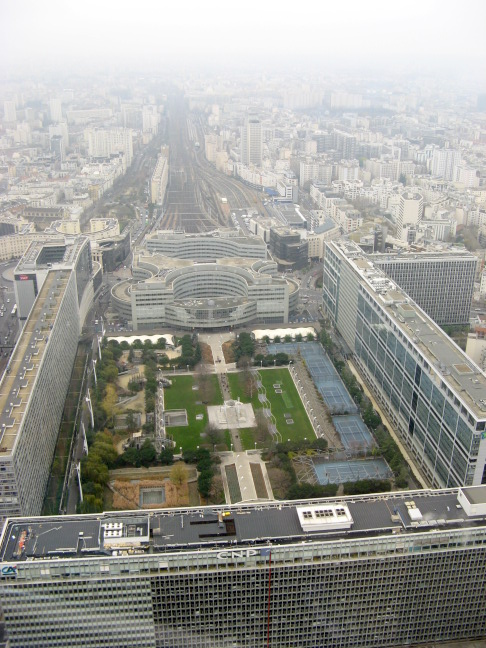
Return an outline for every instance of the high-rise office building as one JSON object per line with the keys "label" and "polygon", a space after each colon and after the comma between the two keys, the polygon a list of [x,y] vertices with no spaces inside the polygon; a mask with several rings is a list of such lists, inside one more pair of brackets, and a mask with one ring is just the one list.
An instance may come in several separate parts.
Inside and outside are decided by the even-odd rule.
{"label": "high-rise office building", "polygon": [[251,166],[249,165],[262,166],[263,154],[262,125],[258,118],[249,116],[241,130],[241,161],[244,165]]}
{"label": "high-rise office building", "polygon": [[344,339],[357,364],[428,484],[438,487],[486,484],[486,379],[483,373],[416,303],[366,257],[357,245],[347,241],[326,242],[323,278],[323,303],[328,315]]}
{"label": "high-rise office building", "polygon": [[404,492],[318,500],[110,513],[92,515],[14,519],[7,522],[0,540],[0,598],[11,648],[70,647],[94,648],[119,646],[147,648],[251,648],[267,646],[294,648],[373,648],[485,637],[486,629],[484,609],[486,573],[486,486],[456,490]]}
{"label": "high-rise office building", "polygon": [[469,321],[476,271],[478,259],[472,253],[459,249],[440,251],[404,252],[376,254],[369,256],[375,266],[381,269],[394,281],[439,325],[466,325]]}
{"label": "high-rise office building", "polygon": [[[16,302],[25,309],[25,324],[0,383],[0,522],[13,515],[39,515],[42,507],[63,409],[77,347],[81,324],[92,300],[91,277],[91,259],[88,239],[80,236],[72,246],[32,244],[24,256],[23,263],[16,271]],[[71,255],[72,263],[56,264],[55,258],[63,252]],[[37,263],[27,263],[35,257]]]}
{"label": "high-rise office building", "polygon": [[272,226],[270,230],[269,248],[278,266],[279,271],[302,269],[308,263],[308,244],[306,240],[302,238],[299,232],[290,228],[282,227],[274,227]]}

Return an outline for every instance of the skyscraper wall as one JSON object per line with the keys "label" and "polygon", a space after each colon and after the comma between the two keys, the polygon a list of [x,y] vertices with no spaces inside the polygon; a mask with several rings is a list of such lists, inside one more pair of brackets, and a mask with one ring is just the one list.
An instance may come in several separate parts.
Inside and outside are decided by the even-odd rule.
{"label": "skyscraper wall", "polygon": [[484,610],[486,571],[486,487],[453,490],[404,492],[318,500],[179,509],[9,520],[0,542],[0,597],[11,648],[42,646],[97,648],[103,645],[162,648],[282,647],[373,648],[484,637],[486,630]]}
{"label": "skyscraper wall", "polygon": [[486,379],[483,373],[427,315],[416,303],[366,257],[356,244],[346,241],[326,242],[323,278],[323,304],[328,315],[344,339],[354,360],[422,474],[425,483],[438,487],[486,484]]}

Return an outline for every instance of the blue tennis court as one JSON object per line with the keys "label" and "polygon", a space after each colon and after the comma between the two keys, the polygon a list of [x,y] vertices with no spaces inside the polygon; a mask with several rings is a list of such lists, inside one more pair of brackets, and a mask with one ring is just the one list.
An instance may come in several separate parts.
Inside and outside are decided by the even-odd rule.
{"label": "blue tennis court", "polygon": [[297,343],[274,343],[267,345],[268,351],[273,354],[281,352],[296,356],[300,351],[300,355],[305,362],[314,383],[332,414],[358,414],[358,408],[349,394],[340,377],[320,343],[313,342]]}
{"label": "blue tennis court", "polygon": [[370,460],[362,460],[335,462],[323,462],[313,461],[313,464],[316,476],[320,484],[325,485],[330,483],[334,484],[338,484],[372,478],[377,479],[386,479],[392,477],[392,472],[384,459],[374,459]]}
{"label": "blue tennis court", "polygon": [[367,427],[358,415],[347,415],[343,416],[336,416],[332,418],[335,427],[345,448],[353,452],[363,451],[371,449],[375,444],[372,436]]}

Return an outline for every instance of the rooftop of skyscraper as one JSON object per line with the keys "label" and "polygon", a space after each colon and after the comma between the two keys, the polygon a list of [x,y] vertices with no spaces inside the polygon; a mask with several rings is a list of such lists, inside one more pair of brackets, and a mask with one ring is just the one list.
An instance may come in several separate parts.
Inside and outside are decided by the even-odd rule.
{"label": "rooftop of skyscraper", "polygon": [[327,499],[295,501],[279,501],[252,504],[146,511],[110,512],[90,515],[13,519],[7,521],[0,542],[1,561],[20,561],[40,559],[119,555],[149,552],[168,552],[204,549],[223,549],[256,548],[270,544],[288,544],[317,541],[403,534],[413,534],[419,531],[451,530],[486,525],[486,485],[456,489],[411,491]]}

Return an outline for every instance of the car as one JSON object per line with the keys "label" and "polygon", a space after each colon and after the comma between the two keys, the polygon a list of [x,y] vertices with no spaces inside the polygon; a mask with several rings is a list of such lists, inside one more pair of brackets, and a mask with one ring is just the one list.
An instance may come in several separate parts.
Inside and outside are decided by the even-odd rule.
{"label": "car", "polygon": [[6,303],[10,303],[10,299],[5,300],[8,302]]}

